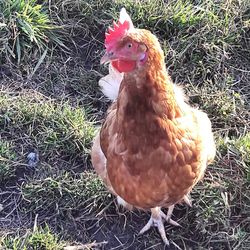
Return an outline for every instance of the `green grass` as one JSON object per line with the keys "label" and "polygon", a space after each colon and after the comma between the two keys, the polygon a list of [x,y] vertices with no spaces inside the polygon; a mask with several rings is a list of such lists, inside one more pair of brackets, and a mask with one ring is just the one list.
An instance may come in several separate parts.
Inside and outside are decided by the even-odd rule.
{"label": "green grass", "polygon": [[238,138],[234,138],[226,141],[223,146],[227,148],[227,149],[234,158],[235,161],[242,165],[243,169],[244,177],[245,177],[248,184],[249,186],[250,184],[250,134],[248,133]]}
{"label": "green grass", "polygon": [[[103,51],[104,32],[118,16],[121,7],[125,7],[131,15],[136,27],[149,29],[159,38],[166,56],[166,65],[174,82],[182,84],[193,105],[198,106],[207,112],[212,122],[218,150],[216,160],[208,169],[203,182],[199,183],[192,193],[193,207],[177,206],[174,212],[174,219],[179,221],[183,228],[176,228],[166,225],[167,236],[171,241],[172,246],[177,245],[182,249],[250,249],[250,224],[248,219],[250,211],[250,166],[249,105],[250,57],[249,50],[250,12],[248,0],[218,1],[201,1],[125,0],[107,1],[93,0],[89,1],[55,0],[48,1],[26,0],[0,1],[0,48],[1,61],[0,70],[0,192],[0,232],[2,249],[62,249],[69,245],[86,249],[102,248],[106,249],[130,247],[134,249],[162,249],[162,244],[158,234],[154,229],[142,236],[137,235],[148,219],[148,213],[136,211],[131,213],[117,207],[111,196],[91,168],[89,153],[92,139],[96,131],[95,125],[99,125],[104,117],[109,104],[100,92],[98,85],[99,78],[107,72],[107,68],[99,65],[99,61]],[[36,152],[39,156],[39,163],[33,168],[28,165],[27,156],[31,152]]]}
{"label": "green grass", "polygon": [[94,133],[94,129],[90,122],[87,121],[87,116],[85,110],[79,107],[71,107],[67,102],[58,104],[38,94],[25,93],[20,95],[2,94],[0,97],[1,113],[4,114],[0,116],[0,124],[6,132],[7,137],[17,138],[25,132],[27,134],[23,141],[28,141],[34,147],[43,155],[50,157],[61,154],[65,156],[83,157],[88,152]]}
{"label": "green grass", "polygon": [[41,249],[50,250],[62,250],[64,245],[63,242],[59,242],[58,236],[54,235],[51,231],[47,225],[45,228],[34,228],[32,232],[28,231],[22,236],[17,236],[7,235],[1,239],[0,244],[1,249],[24,250],[32,249],[37,250]]}
{"label": "green grass", "polygon": [[250,133],[247,133],[246,135],[235,140],[235,145],[236,147],[242,155],[243,159],[247,161],[247,163],[250,159],[249,156],[250,158]]}
{"label": "green grass", "polygon": [[[50,216],[54,213],[60,216],[71,217],[69,216],[80,210],[83,215],[85,211],[89,216],[92,210],[94,211],[103,204],[108,196],[102,183],[96,175],[90,172],[85,171],[79,176],[72,176],[67,173],[63,173],[59,176],[49,177],[42,180],[35,180],[25,184],[20,188],[25,202],[24,207],[26,208],[26,212],[31,211],[40,214]],[[84,205],[88,207],[90,203],[92,208],[84,209]]]}
{"label": "green grass", "polygon": [[0,183],[1,183],[8,180],[9,178],[13,177],[15,173],[15,169],[13,165],[13,163],[16,157],[15,151],[14,151],[12,146],[9,141],[1,140],[0,141]]}
{"label": "green grass", "polygon": [[53,23],[49,16],[47,7],[38,3],[40,2],[36,0],[7,0],[5,1],[0,1],[0,9],[3,10],[0,16],[0,55],[4,58],[9,59],[13,58],[20,64],[21,60],[25,59],[28,60],[30,56],[37,53],[42,54],[52,41],[53,43],[63,45],[55,31],[57,28]]}

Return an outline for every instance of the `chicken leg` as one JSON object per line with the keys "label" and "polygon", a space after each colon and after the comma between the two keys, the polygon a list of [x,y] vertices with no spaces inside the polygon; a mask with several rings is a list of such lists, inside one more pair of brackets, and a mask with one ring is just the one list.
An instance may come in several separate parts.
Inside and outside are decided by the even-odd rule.
{"label": "chicken leg", "polygon": [[143,227],[139,233],[139,234],[143,234],[144,233],[150,229],[150,227],[154,226],[157,227],[162,239],[166,245],[169,245],[169,242],[166,236],[165,230],[164,228],[163,219],[167,221],[170,224],[175,226],[179,226],[181,225],[170,218],[172,214],[174,207],[174,205],[173,205],[168,208],[167,216],[162,212],[160,207],[156,207],[151,209],[151,217],[147,224]]}

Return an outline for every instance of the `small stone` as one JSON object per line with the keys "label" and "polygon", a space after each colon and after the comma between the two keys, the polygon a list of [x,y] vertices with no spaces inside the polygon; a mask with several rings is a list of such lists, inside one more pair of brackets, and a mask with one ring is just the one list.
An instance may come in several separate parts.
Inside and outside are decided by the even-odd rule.
{"label": "small stone", "polygon": [[39,162],[39,158],[38,153],[34,152],[30,152],[27,156],[28,163],[29,167],[34,168],[35,168],[38,162]]}

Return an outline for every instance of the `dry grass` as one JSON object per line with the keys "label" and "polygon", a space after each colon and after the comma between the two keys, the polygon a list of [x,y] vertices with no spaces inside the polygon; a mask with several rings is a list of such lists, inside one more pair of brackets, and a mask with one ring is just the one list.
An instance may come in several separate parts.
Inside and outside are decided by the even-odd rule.
{"label": "dry grass", "polygon": [[[249,219],[250,207],[250,118],[249,106],[250,56],[250,11],[248,1],[167,1],[156,0],[137,1],[127,0],[107,1],[93,0],[89,1],[53,0],[44,2],[40,9],[48,22],[54,24],[54,28],[45,34],[47,43],[32,43],[20,28],[19,37],[29,42],[16,51],[16,42],[10,34],[13,30],[12,23],[17,21],[16,15],[0,16],[0,51],[1,55],[0,76],[0,225],[1,249],[62,249],[66,246],[79,246],[74,249],[162,249],[163,245],[155,229],[142,236],[136,235],[148,220],[149,214],[139,211],[129,212],[117,207],[113,197],[107,192],[98,177],[94,174],[90,163],[89,154],[92,138],[106,111],[108,103],[98,89],[98,79],[108,71],[99,65],[99,59],[102,53],[104,32],[113,17],[117,17],[119,9],[124,5],[132,17],[136,26],[150,29],[159,37],[166,55],[166,64],[174,82],[183,84],[192,104],[199,106],[207,112],[213,123],[218,149],[216,161],[207,171],[205,178],[192,192],[193,208],[179,205],[174,212],[174,217],[184,227],[178,228],[166,225],[167,234],[171,242],[171,249],[250,249],[250,223]],[[6,52],[6,44],[13,49],[13,53]],[[33,0],[34,6],[40,1]],[[35,17],[42,17],[38,12]],[[38,24],[33,22],[33,29]],[[23,56],[18,59],[18,53]]]}

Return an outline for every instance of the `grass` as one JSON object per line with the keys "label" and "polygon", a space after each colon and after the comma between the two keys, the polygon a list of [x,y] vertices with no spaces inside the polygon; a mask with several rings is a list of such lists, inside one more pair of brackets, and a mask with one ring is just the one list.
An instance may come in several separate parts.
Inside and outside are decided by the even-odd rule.
{"label": "grass", "polygon": [[[1,249],[66,249],[72,247],[83,249],[162,249],[162,244],[157,232],[153,230],[142,236],[137,235],[148,219],[149,215],[141,211],[129,212],[117,207],[113,197],[106,190],[92,169],[89,154],[91,143],[99,125],[104,117],[109,104],[99,91],[98,80],[108,69],[98,64],[103,51],[103,42],[105,30],[113,18],[117,18],[120,8],[124,6],[132,16],[135,26],[150,29],[158,36],[166,55],[166,65],[174,82],[183,84],[192,104],[200,107],[208,113],[213,125],[218,150],[215,163],[208,168],[204,180],[196,186],[192,193],[193,207],[188,209],[185,205],[176,206],[174,217],[184,227],[176,228],[166,225],[167,234],[173,248],[180,249],[250,249],[250,224],[248,216],[250,212],[250,138],[249,134],[250,126],[249,118],[250,44],[250,8],[247,0],[219,1],[155,1],[109,0],[73,1],[69,0],[33,1],[17,0],[13,1],[0,1],[0,7],[3,11],[0,15],[0,130],[0,210],[1,216],[0,225]],[[29,153],[37,155],[38,162],[31,166],[28,160]]]}
{"label": "grass", "polygon": [[38,249],[55,250],[59,250],[63,249],[63,244],[59,241],[58,237],[51,232],[48,226],[44,227],[46,228],[34,228],[33,232],[27,231],[25,235],[21,236],[16,236],[6,235],[8,236],[2,238],[0,243],[1,243],[0,247],[4,249],[11,249],[15,250],[24,249],[24,250],[31,249]]}
{"label": "grass", "polygon": [[14,151],[9,141],[0,140],[0,155],[1,159],[0,164],[0,182],[3,182],[7,180],[13,176],[15,172],[12,163],[16,156]]}
{"label": "grass", "polygon": [[[73,214],[77,211],[82,210],[83,214],[83,207],[88,205],[88,202],[94,201],[91,208],[87,210],[89,213],[105,201],[105,190],[103,185],[96,175],[90,172],[85,171],[79,176],[71,176],[67,173],[62,174],[59,176],[53,177],[49,177],[42,180],[35,180],[32,182],[24,184],[21,188],[21,191],[26,204],[27,209],[36,213],[39,214],[39,211],[46,212],[47,210],[47,216],[52,215],[54,210],[55,214],[63,216],[66,212],[68,217],[71,212]],[[46,196],[43,195],[46,193]],[[43,208],[46,207],[46,210]]]}
{"label": "grass", "polygon": [[3,10],[0,17],[0,23],[1,45],[0,54],[6,59],[14,59],[20,64],[21,60],[25,58],[27,59],[34,54],[40,53],[44,52],[51,42],[58,44],[63,45],[59,38],[53,30],[57,28],[49,18],[48,11],[46,7],[38,3],[40,1],[34,0],[16,0],[12,1],[9,0],[5,1],[0,1],[0,9]]}
{"label": "grass", "polygon": [[0,123],[4,130],[6,137],[14,139],[22,138],[23,130],[27,132],[26,136],[23,140],[39,151],[40,151],[42,156],[51,157],[55,155],[63,154],[65,156],[83,157],[87,152],[94,134],[94,129],[90,122],[86,121],[86,114],[85,110],[79,107],[72,107],[66,103],[62,104],[55,103],[38,94],[32,93],[25,93],[18,95],[7,94],[0,95],[1,110],[2,114],[0,118]]}

